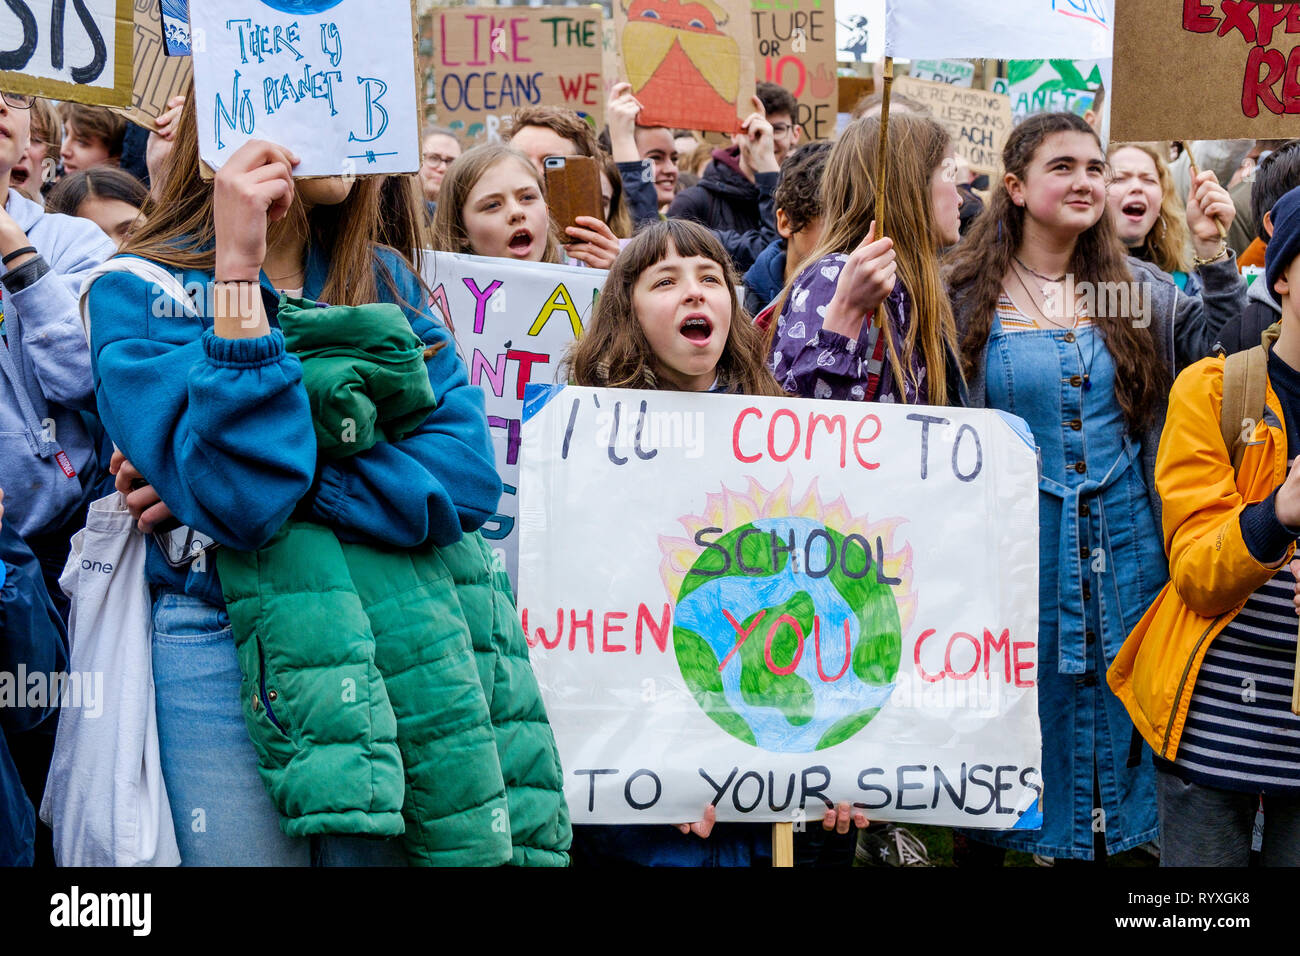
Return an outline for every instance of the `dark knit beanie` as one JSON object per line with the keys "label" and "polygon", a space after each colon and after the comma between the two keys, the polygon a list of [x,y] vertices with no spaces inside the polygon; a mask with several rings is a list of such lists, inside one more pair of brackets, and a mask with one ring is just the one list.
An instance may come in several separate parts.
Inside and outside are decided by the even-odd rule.
{"label": "dark knit beanie", "polygon": [[[1266,248],[1265,264],[1267,288],[1270,293],[1275,293],[1275,284],[1300,252],[1300,187],[1295,187],[1282,196],[1272,208],[1271,215],[1274,230]],[[1300,290],[1293,290],[1292,294],[1300,293]]]}

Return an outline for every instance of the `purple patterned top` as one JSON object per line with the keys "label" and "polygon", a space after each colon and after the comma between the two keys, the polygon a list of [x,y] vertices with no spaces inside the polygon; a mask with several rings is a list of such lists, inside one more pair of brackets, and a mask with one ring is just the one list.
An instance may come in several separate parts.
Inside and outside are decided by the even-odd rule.
{"label": "purple patterned top", "polygon": [[[801,397],[899,402],[893,374],[889,370],[887,351],[879,338],[880,329],[866,321],[858,341],[822,328],[825,312],[835,292],[838,276],[848,256],[836,253],[823,258],[799,273],[776,326],[770,368],[785,391]],[[900,279],[889,296],[887,309],[896,348],[903,347],[911,317],[910,301]],[[905,371],[911,368],[901,401],[907,404],[918,404],[918,394],[927,395],[926,372],[919,350],[910,355],[899,354]]]}

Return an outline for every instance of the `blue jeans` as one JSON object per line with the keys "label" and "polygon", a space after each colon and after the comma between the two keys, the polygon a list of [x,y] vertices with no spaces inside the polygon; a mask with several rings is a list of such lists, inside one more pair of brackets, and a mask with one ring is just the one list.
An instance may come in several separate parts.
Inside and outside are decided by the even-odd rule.
{"label": "blue jeans", "polygon": [[162,769],[183,865],[334,866],[390,866],[407,864],[399,840],[326,835],[309,839],[287,837],[279,828],[279,815],[264,788],[257,769],[257,758],[242,717],[239,698],[241,678],[230,622],[225,610],[185,594],[163,593],[153,607],[153,665]]}

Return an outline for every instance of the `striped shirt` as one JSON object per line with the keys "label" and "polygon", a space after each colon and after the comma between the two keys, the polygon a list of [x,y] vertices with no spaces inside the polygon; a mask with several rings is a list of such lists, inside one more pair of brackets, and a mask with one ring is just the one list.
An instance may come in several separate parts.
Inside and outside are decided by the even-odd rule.
{"label": "striped shirt", "polygon": [[1293,603],[1295,579],[1286,565],[1249,598],[1244,608],[1209,645],[1198,675],[1173,771],[1186,780],[1226,790],[1266,793],[1300,793],[1300,720],[1290,709],[1297,649],[1297,617]]}
{"label": "striped shirt", "polygon": [[1038,320],[1022,312],[1004,290],[1000,293],[996,308],[997,318],[1005,331],[1022,331],[1040,329],[1060,331],[1085,327],[1091,324],[1091,320],[1081,307],[1078,313],[1075,326],[1058,325]]}

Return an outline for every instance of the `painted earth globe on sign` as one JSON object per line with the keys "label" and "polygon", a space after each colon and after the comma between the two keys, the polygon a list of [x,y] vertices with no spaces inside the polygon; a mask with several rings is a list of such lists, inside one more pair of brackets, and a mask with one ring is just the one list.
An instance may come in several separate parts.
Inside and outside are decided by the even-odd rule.
{"label": "painted earth globe on sign", "polygon": [[[828,522],[809,507],[814,515],[758,516],[737,526],[720,515],[682,519],[688,528],[696,527],[694,560],[686,565],[682,539],[668,539],[665,544],[677,543],[681,571],[669,583],[677,583],[673,639],[677,662],[686,686],[709,718],[734,738],[771,752],[814,752],[845,742],[867,726],[891,696],[900,662],[904,618],[896,591],[906,594],[910,578],[910,548],[898,555],[887,547],[893,527],[869,528],[862,521]],[[752,510],[761,513],[770,499],[760,493]]]}
{"label": "painted earth globe on sign", "polygon": [[261,0],[265,5],[282,12],[297,15],[307,15],[321,13],[338,5],[342,0]]}

